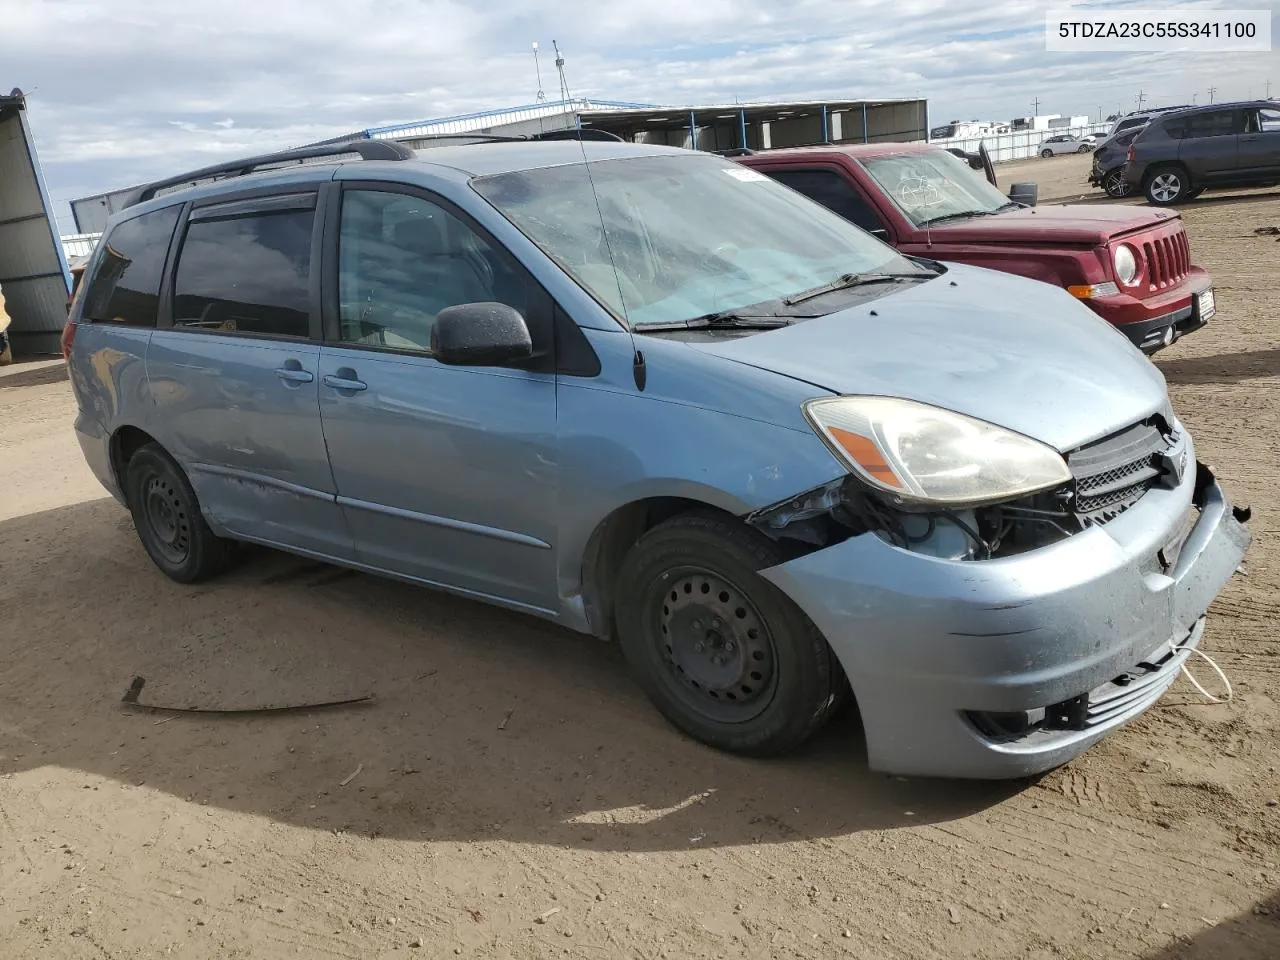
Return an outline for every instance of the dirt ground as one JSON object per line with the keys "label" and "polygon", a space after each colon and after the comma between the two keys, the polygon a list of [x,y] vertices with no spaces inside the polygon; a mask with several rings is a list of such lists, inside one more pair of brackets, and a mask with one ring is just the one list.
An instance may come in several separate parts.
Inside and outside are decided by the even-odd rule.
{"label": "dirt ground", "polygon": [[[1152,711],[1069,765],[1031,783],[984,784],[892,779],[868,773],[855,717],[845,716],[798,757],[768,762],[734,759],[685,740],[662,722],[631,683],[616,649],[515,614],[263,551],[221,581],[189,589],[167,582],[146,559],[126,515],[92,480],[72,436],[73,399],[59,364],[21,364],[0,373],[0,947],[4,958],[562,957],[719,958],[1107,958],[1251,960],[1280,957],[1280,554],[1275,475],[1280,456],[1280,244],[1252,228],[1280,224],[1280,191],[1204,198],[1184,208],[1195,258],[1214,273],[1220,310],[1213,323],[1158,357],[1179,411],[1236,502],[1255,507],[1247,570],[1215,605],[1203,646],[1230,675],[1236,699],[1208,704],[1182,679]],[[143,697],[169,703],[234,706],[377,694],[372,706],[286,715],[227,718],[155,716],[119,703],[134,674],[148,678]],[[1001,180],[1037,178],[1044,198],[1084,191],[1085,157],[1002,166]]]}

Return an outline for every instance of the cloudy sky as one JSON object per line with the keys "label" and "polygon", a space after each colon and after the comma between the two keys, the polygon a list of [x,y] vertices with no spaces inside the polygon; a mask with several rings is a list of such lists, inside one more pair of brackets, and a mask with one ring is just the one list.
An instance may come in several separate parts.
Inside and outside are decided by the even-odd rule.
{"label": "cloudy sky", "polygon": [[555,97],[552,39],[561,45],[573,95],[669,104],[793,98],[928,97],[933,125],[960,118],[1003,118],[1030,114],[1036,97],[1042,112],[1095,115],[1133,109],[1140,90],[1151,104],[1207,101],[1211,85],[1217,100],[1263,96],[1268,78],[1280,97],[1280,54],[1050,54],[1045,51],[1044,14],[1068,6],[1097,9],[1271,9],[1275,37],[1278,0],[1062,0],[985,0],[541,0],[538,13],[513,0],[213,0],[0,0],[0,89],[24,89],[45,175],[65,233],[73,230],[65,201],[239,155],[281,148],[367,127],[532,102],[537,89],[530,42],[542,46],[544,86]]}

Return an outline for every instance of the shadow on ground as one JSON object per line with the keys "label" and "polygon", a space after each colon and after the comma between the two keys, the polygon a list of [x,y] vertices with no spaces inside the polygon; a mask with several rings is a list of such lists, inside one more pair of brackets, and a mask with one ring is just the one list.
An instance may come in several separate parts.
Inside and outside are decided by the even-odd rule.
{"label": "shadow on ground", "polygon": [[[947,820],[975,812],[1009,797],[1024,785],[897,780],[868,772],[856,715],[848,710],[798,756],[769,762],[730,757],[687,740],[666,725],[634,686],[615,647],[537,620],[438,593],[262,550],[250,552],[242,566],[214,583],[184,588],[165,579],[142,553],[125,512],[111,500],[100,500],[0,522],[0,774],[56,766],[302,827],[414,839],[497,839],[606,850],[661,850],[787,841]],[[173,705],[250,706],[375,694],[375,705],[294,714],[216,718],[145,713],[120,703],[133,675],[147,677],[142,700]]]}
{"label": "shadow on ground", "polygon": [[0,368],[0,390],[49,384],[68,380],[68,371],[65,363],[52,364],[46,362],[32,365],[21,364],[8,368]]}
{"label": "shadow on ground", "polygon": [[1194,937],[1182,940],[1147,957],[1143,960],[1275,960],[1280,957],[1280,891],[1276,891],[1249,911],[1218,924]]}
{"label": "shadow on ground", "polygon": [[1244,379],[1280,376],[1280,349],[1268,349],[1168,360],[1155,359],[1156,364],[1170,383],[1194,384],[1201,383],[1229,383]]}

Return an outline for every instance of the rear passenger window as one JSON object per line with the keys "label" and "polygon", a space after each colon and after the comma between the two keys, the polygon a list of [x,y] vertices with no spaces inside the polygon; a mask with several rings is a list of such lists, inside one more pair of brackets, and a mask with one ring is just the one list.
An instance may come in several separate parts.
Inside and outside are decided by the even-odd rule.
{"label": "rear passenger window", "polygon": [[1241,113],[1235,110],[1226,110],[1203,113],[1180,118],[1169,123],[1166,128],[1170,138],[1181,139],[1194,139],[1233,135],[1242,132]]}
{"label": "rear passenger window", "polygon": [[156,323],[159,294],[166,256],[181,209],[179,204],[121,222],[104,238],[102,255],[86,290],[82,317],[86,320],[119,323],[134,326],[154,327]]}
{"label": "rear passenger window", "polygon": [[305,338],[310,335],[310,265],[314,210],[293,210],[190,222],[179,258],[175,283],[174,326],[272,336]]}

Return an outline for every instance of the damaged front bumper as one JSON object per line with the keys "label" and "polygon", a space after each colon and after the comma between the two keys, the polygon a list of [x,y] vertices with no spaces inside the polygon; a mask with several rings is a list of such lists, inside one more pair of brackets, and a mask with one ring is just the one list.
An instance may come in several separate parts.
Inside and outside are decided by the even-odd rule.
{"label": "damaged front bumper", "polygon": [[983,561],[941,559],[898,547],[873,534],[861,534],[761,572],[793,599],[823,632],[843,666],[858,700],[871,768],[893,774],[1004,779],[1031,775],[1059,766],[1152,705],[1169,686],[1202,633],[1206,609],[1240,565],[1249,542],[1247,512],[1232,508],[1208,467],[1198,463],[1176,487],[1151,489],[1137,504],[1109,522],[1023,554]]}

